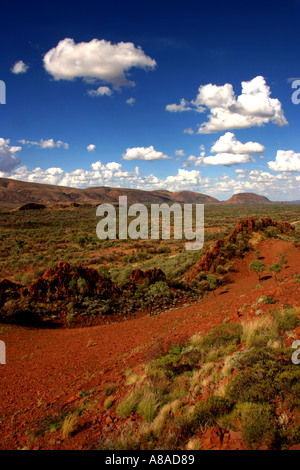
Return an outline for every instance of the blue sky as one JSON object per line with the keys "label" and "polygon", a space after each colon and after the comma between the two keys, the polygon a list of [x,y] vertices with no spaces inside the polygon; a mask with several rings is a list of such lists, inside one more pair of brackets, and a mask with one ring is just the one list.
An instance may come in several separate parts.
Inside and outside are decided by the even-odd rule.
{"label": "blue sky", "polygon": [[0,105],[0,176],[22,180],[77,187],[104,186],[197,191],[225,200],[236,192],[253,192],[264,195],[273,200],[299,200],[300,162],[299,128],[300,105],[292,102],[292,95],[299,97],[299,45],[298,28],[300,0],[290,0],[280,4],[268,1],[236,2],[126,1],[46,2],[3,0],[1,5],[1,52],[0,79],[6,83],[6,105]]}

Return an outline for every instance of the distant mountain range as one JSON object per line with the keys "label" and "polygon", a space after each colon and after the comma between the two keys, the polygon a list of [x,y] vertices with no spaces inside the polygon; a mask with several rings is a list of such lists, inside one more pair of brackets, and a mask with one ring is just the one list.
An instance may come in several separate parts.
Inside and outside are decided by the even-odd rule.
{"label": "distant mountain range", "polygon": [[[28,203],[37,203],[52,206],[58,204],[68,205],[73,203],[97,205],[103,203],[117,203],[119,196],[127,196],[129,204],[138,203],[172,203],[176,202],[181,203],[227,204],[268,204],[273,203],[268,198],[252,193],[242,193],[236,194],[226,201],[220,201],[217,199],[201,193],[189,191],[172,192],[165,190],[161,190],[147,191],[136,189],[101,187],[94,187],[83,189],[74,188],[37,183],[25,182],[15,180],[7,178],[0,178],[0,204],[3,205],[15,206]],[[299,203],[300,201],[292,201],[289,203]]]}

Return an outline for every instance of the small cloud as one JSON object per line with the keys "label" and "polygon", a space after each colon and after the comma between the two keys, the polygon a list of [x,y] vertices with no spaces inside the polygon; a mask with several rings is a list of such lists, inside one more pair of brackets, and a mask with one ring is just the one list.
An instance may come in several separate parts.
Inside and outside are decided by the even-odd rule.
{"label": "small cloud", "polygon": [[191,128],[187,128],[186,130],[185,128],[183,132],[187,134],[192,135],[194,134],[194,130]]}
{"label": "small cloud", "polygon": [[173,158],[166,155],[159,151],[156,151],[153,146],[146,147],[148,148],[143,147],[127,148],[125,154],[123,154],[123,160],[142,160],[149,161],[166,159]]}
{"label": "small cloud", "polygon": [[189,106],[188,101],[187,102],[184,98],[180,100],[180,104],[175,104],[175,103],[167,105],[165,109],[170,112],[178,112],[189,111],[193,109]]}
{"label": "small cloud", "polygon": [[90,90],[87,92],[89,96],[106,96],[104,95],[110,96],[112,95],[112,91],[109,87],[105,86],[101,86],[94,90]]}
{"label": "small cloud", "polygon": [[179,157],[184,157],[185,155],[185,154],[184,150],[180,149],[179,149],[175,151],[175,155]]}
{"label": "small cloud", "polygon": [[247,171],[242,169],[237,169],[233,171],[237,174],[237,178],[242,179],[246,177]]}
{"label": "small cloud", "polygon": [[35,141],[31,141],[23,139],[18,141],[23,145],[25,145],[28,147],[38,147],[42,149],[47,149],[60,148],[69,149],[69,144],[60,140],[59,139],[56,143],[52,138],[46,140],[42,139],[41,138],[39,142]]}
{"label": "small cloud", "polygon": [[19,74],[26,73],[29,67],[29,66],[25,64],[21,59],[20,61],[16,62],[11,69],[11,72],[15,74]]}
{"label": "small cloud", "polygon": [[92,144],[88,145],[87,148],[88,152],[94,152],[96,148],[96,145]]}
{"label": "small cloud", "polygon": [[132,97],[128,99],[127,98],[126,102],[128,105],[133,106],[135,103],[136,99]]}
{"label": "small cloud", "polygon": [[39,144],[40,148],[45,149],[60,148],[69,149],[69,144],[61,141],[60,140],[56,142],[52,139],[45,140],[41,139]]}

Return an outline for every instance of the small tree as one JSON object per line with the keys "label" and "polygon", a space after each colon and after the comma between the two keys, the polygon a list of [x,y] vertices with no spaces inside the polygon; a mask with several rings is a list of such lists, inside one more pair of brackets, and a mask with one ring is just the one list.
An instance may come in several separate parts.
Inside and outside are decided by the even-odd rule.
{"label": "small tree", "polygon": [[208,274],[207,277],[207,281],[209,285],[209,289],[213,291],[214,296],[215,296],[215,292],[214,292],[217,286],[218,282],[217,277],[213,274]]}
{"label": "small tree", "polygon": [[277,280],[277,274],[278,274],[282,271],[283,267],[283,264],[279,263],[274,263],[273,265],[269,266],[269,271],[275,275],[275,279]]}
{"label": "small tree", "polygon": [[205,294],[209,289],[209,284],[207,280],[203,280],[199,282],[198,288],[201,300],[202,300]]}
{"label": "small tree", "polygon": [[102,276],[110,279],[110,272],[108,268],[106,266],[102,265],[103,266],[99,266],[98,271],[98,273]]}
{"label": "small tree", "polygon": [[278,234],[278,228],[274,226],[269,226],[266,231],[267,235],[269,238],[274,237],[276,237]]}
{"label": "small tree", "polygon": [[157,281],[157,282],[153,284],[152,283],[148,289],[147,287],[148,295],[147,304],[149,308],[149,313],[151,316],[153,306],[158,302],[163,299],[168,297],[170,294],[170,289],[167,283],[163,281]]}
{"label": "small tree", "polygon": [[249,264],[249,268],[254,271],[258,274],[259,281],[261,280],[260,276],[265,270],[265,264],[261,261],[256,259]]}
{"label": "small tree", "polygon": [[222,265],[218,265],[216,269],[216,272],[221,275],[222,274],[226,273],[227,271]]}

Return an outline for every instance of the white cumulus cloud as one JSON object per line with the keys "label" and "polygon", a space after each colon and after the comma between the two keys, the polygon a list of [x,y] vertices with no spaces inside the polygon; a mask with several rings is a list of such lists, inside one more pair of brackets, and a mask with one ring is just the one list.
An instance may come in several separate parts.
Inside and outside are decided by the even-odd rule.
{"label": "white cumulus cloud", "polygon": [[11,72],[15,74],[19,74],[26,73],[29,67],[29,66],[25,64],[22,60],[20,60],[16,62],[11,69]]}
{"label": "white cumulus cloud", "polygon": [[250,141],[244,144],[238,141],[233,133],[227,131],[224,135],[219,138],[217,142],[215,142],[211,149],[211,152],[216,153],[221,153],[244,154],[255,154],[264,152],[265,148],[261,143],[255,142]]}
{"label": "white cumulus cloud", "polygon": [[20,151],[22,147],[18,146],[10,146],[10,140],[8,139],[0,138],[0,172],[10,172],[15,169],[16,166],[20,164],[21,161],[17,158],[16,153]]}
{"label": "white cumulus cloud", "polygon": [[130,86],[135,85],[133,81],[128,80],[127,75],[130,69],[134,67],[146,70],[154,69],[156,65],[156,61],[145,54],[141,47],[136,47],[132,42],[120,42],[114,45],[110,41],[94,39],[89,42],[83,42],[76,44],[72,38],[65,38],[58,43],[57,46],[48,51],[44,57],[44,66],[47,72],[53,76],[55,80],[72,80],[76,78],[94,78],[111,84],[116,88],[123,86]]}
{"label": "white cumulus cloud", "polygon": [[269,160],[268,165],[271,170],[275,171],[288,172],[286,171],[296,172],[300,171],[300,153],[296,153],[292,150],[285,151],[283,150],[278,150],[276,156],[275,161],[270,161]]}
{"label": "white cumulus cloud", "polygon": [[123,160],[144,160],[149,161],[166,159],[171,158],[165,154],[159,151],[156,151],[153,146],[148,146],[150,147],[140,147],[128,148],[126,149],[126,153],[123,154]]}
{"label": "white cumulus cloud", "polygon": [[179,105],[174,104],[165,106],[168,111],[178,112],[194,110],[198,112],[208,111],[208,121],[201,124],[198,129],[198,133],[205,134],[234,129],[238,129],[249,128],[255,126],[262,126],[270,122],[282,126],[286,125],[287,121],[284,115],[281,103],[278,99],[271,97],[271,91],[263,76],[258,76],[249,81],[243,81],[241,84],[242,89],[241,94],[236,98],[232,84],[227,83],[220,86],[210,83],[199,87],[197,97],[190,102],[186,101],[183,97]]}
{"label": "white cumulus cloud", "polygon": [[247,154],[237,154],[229,153],[223,152],[225,153],[217,153],[216,155],[212,156],[206,156],[202,158],[199,160],[199,164],[210,165],[219,165],[230,166],[249,162],[254,161],[253,157]]}
{"label": "white cumulus cloud", "polygon": [[260,144],[252,141],[243,144],[236,139],[233,133],[228,132],[224,135],[215,143],[211,149],[211,152],[216,152],[216,155],[205,155],[205,149],[203,145],[200,146],[200,154],[198,158],[192,155],[184,162],[184,167],[197,166],[218,165],[231,166],[250,162],[256,160],[248,152],[257,153],[264,150],[264,147]]}
{"label": "white cumulus cloud", "polygon": [[197,105],[202,104],[210,110],[209,121],[200,125],[197,133],[208,133],[231,129],[248,128],[254,126],[262,126],[270,121],[280,126],[286,125],[287,121],[284,115],[281,104],[279,100],[271,97],[271,91],[263,76],[258,76],[247,82],[243,80],[242,85],[242,92],[236,99],[231,84],[225,84],[224,86],[206,85],[199,88],[199,92],[196,101]]}
{"label": "white cumulus cloud", "polygon": [[87,147],[88,152],[94,152],[96,148],[96,145],[92,144],[89,144]]}

